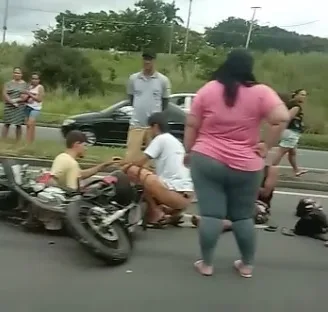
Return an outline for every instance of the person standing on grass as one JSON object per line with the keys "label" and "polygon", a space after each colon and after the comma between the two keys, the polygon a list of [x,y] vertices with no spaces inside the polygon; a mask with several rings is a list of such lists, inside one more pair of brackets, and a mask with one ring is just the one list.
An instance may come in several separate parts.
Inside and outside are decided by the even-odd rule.
{"label": "person standing on grass", "polygon": [[11,125],[16,126],[16,140],[19,141],[22,135],[22,126],[25,120],[25,107],[27,96],[24,92],[28,89],[28,85],[22,78],[22,69],[16,66],[13,70],[13,76],[12,80],[8,82],[4,85],[2,94],[4,102],[4,118],[3,116],[4,124],[2,130],[2,139],[7,139],[9,131]]}
{"label": "person standing on grass", "polygon": [[35,132],[36,120],[40,113],[42,108],[42,103],[45,93],[44,88],[40,82],[40,78],[38,73],[32,73],[31,80],[30,84],[29,89],[24,92],[28,96],[27,103],[25,108],[26,118],[26,127],[27,125],[26,134],[26,141],[32,144],[35,139]]}
{"label": "person standing on grass", "polygon": [[169,78],[155,70],[155,66],[156,54],[151,52],[145,52],[142,54],[143,64],[143,68],[141,72],[132,74],[129,78],[127,86],[127,92],[130,102],[134,109],[130,123],[130,127],[127,139],[127,148],[125,158],[126,161],[133,161],[142,157],[142,148],[145,143],[146,147],[152,139],[148,124],[148,118],[154,113],[163,111],[167,108],[171,91],[171,86]]}
{"label": "person standing on grass", "polygon": [[307,170],[302,170],[298,167],[296,159],[297,151],[297,146],[302,133],[303,133],[304,129],[303,116],[304,118],[303,109],[303,105],[307,96],[306,90],[302,89],[298,89],[292,93],[292,99],[286,102],[286,104],[289,110],[290,117],[290,121],[287,127],[284,131],[281,138],[277,152],[273,160],[273,165],[278,166],[284,156],[288,153],[288,160],[292,167],[295,174],[295,176],[299,177],[303,174],[307,173]]}
{"label": "person standing on grass", "polygon": [[[200,212],[199,229],[201,260],[194,262],[195,269],[202,275],[209,276],[213,274],[213,262],[214,250],[219,237],[223,230],[225,218],[231,220],[233,230],[241,255],[241,260],[234,261],[234,267],[242,277],[252,277],[256,243],[254,224],[254,203],[257,197],[261,182],[264,165],[264,159],[269,151],[277,142],[289,119],[288,110],[275,91],[265,85],[257,83],[253,73],[253,57],[245,50],[233,50],[228,56],[226,60],[213,75],[213,80],[209,82],[198,91],[187,117],[184,141],[186,153],[185,164],[190,163],[191,174]],[[271,125],[264,142],[260,142],[260,126],[264,119]]]}

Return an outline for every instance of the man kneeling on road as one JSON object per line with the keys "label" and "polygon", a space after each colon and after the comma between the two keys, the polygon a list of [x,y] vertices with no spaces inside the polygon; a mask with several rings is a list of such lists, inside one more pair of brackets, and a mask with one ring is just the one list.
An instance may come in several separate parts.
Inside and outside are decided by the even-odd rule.
{"label": "man kneeling on road", "polygon": [[[188,169],[184,166],[183,161],[185,151],[181,142],[168,132],[169,126],[164,113],[155,113],[149,117],[148,122],[153,139],[148,146],[139,160],[123,164],[123,169],[132,181],[143,186],[146,201],[148,205],[148,212],[147,217],[148,225],[152,227],[161,227],[167,224],[173,224],[177,225],[181,221],[182,213],[188,206],[193,198],[193,186]],[[143,167],[149,160],[153,160],[156,168],[156,175]]]}

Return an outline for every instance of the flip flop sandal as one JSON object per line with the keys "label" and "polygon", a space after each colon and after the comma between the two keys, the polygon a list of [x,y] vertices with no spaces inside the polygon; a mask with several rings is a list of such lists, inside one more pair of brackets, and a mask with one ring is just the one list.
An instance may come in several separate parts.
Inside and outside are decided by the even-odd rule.
{"label": "flip flop sandal", "polygon": [[156,229],[164,229],[169,223],[170,225],[168,218],[165,216],[163,217],[159,220],[156,222],[147,222],[147,228]]}
{"label": "flip flop sandal", "polygon": [[276,232],[278,228],[279,227],[273,226],[269,226],[263,230],[265,231],[272,232]]}
{"label": "flip flop sandal", "polygon": [[178,216],[170,217],[168,221],[168,225],[169,223],[170,225],[178,227],[180,225],[184,223],[183,219],[183,215]]}
{"label": "flip flop sandal", "polygon": [[307,171],[309,170],[303,170],[295,174],[296,177],[299,177],[309,172]]}
{"label": "flip flop sandal", "polygon": [[269,220],[267,224],[269,226],[263,230],[266,230],[264,231],[272,232],[276,232],[278,229],[278,225],[277,225],[273,222]]}
{"label": "flip flop sandal", "polygon": [[205,273],[203,272],[201,268],[202,263],[203,265],[203,260],[199,260],[195,262],[194,265],[195,270],[200,274],[204,276],[207,276],[208,277],[213,275],[213,270],[209,271],[211,272]]}
{"label": "flip flop sandal", "polygon": [[283,235],[292,237],[295,236],[294,230],[293,229],[289,229],[285,227],[284,226],[281,230],[281,232]]}
{"label": "flip flop sandal", "polygon": [[193,215],[191,218],[191,222],[194,227],[198,227],[199,221],[197,217],[198,216]]}
{"label": "flip flop sandal", "polygon": [[254,270],[250,269],[249,272],[250,273],[247,273],[243,272],[243,271],[242,267],[244,266],[241,261],[242,260],[236,260],[233,264],[234,268],[241,277],[246,278],[252,278],[252,271]]}

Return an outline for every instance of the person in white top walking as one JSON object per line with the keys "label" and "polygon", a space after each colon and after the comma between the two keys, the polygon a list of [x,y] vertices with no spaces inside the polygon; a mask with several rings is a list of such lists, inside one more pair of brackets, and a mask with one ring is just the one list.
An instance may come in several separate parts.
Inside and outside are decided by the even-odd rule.
{"label": "person in white top walking", "polygon": [[40,113],[42,108],[42,103],[44,96],[45,92],[44,88],[40,83],[40,76],[36,73],[32,73],[29,89],[25,92],[28,96],[26,107],[26,124],[27,128],[26,133],[26,140],[29,144],[33,142],[35,138],[35,132],[36,120]]}

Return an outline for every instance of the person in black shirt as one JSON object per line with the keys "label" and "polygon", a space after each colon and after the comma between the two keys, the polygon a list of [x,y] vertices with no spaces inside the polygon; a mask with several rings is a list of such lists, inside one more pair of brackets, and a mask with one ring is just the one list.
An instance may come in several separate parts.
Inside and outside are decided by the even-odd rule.
{"label": "person in black shirt", "polygon": [[286,128],[283,133],[280,141],[278,150],[273,160],[273,165],[278,166],[284,156],[288,153],[288,160],[291,165],[296,176],[298,177],[307,172],[307,170],[302,170],[298,167],[296,159],[296,155],[297,147],[300,137],[304,130],[303,117],[304,117],[303,110],[303,105],[307,96],[306,90],[302,89],[298,89],[292,93],[292,97],[286,104],[289,110],[291,120]]}

